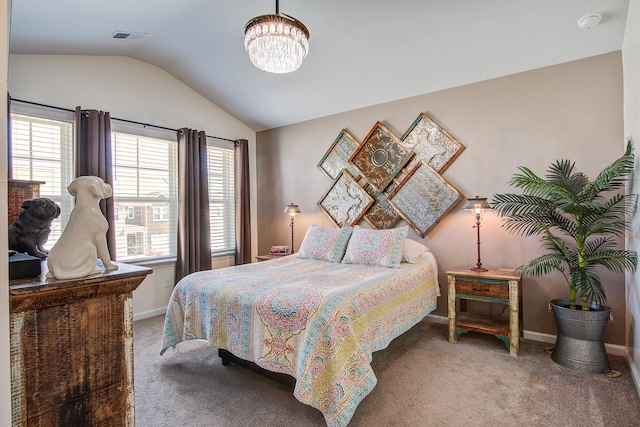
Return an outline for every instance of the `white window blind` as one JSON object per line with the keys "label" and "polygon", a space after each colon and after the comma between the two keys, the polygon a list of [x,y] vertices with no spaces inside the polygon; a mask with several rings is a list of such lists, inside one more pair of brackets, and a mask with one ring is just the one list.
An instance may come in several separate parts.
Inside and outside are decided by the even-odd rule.
{"label": "white window blind", "polygon": [[210,219],[211,250],[213,255],[235,251],[235,206],[234,183],[234,152],[233,143],[225,144],[208,138],[207,148],[208,156]]}
{"label": "white window blind", "polygon": [[[116,237],[116,255],[118,260],[141,260],[152,258],[175,257],[176,252],[177,214],[177,145],[175,133],[112,120],[113,191]],[[75,201],[66,188],[75,177],[74,159],[73,112],[13,103],[11,115],[13,179],[43,181],[40,196],[50,198],[61,206],[61,216],[52,223],[52,231],[45,247],[50,249],[64,230]],[[234,147],[233,143],[207,138],[207,156],[209,175],[210,229],[212,255],[235,252]]]}
{"label": "white window blind", "polygon": [[[38,113],[39,117],[16,113],[11,113],[11,126],[13,173],[13,179],[20,180],[44,181],[40,188],[40,197],[51,199],[61,207],[61,215],[52,222],[50,235],[45,245],[45,249],[51,249],[60,236],[62,231],[65,227],[74,204],[74,199],[68,192],[66,188],[74,178],[73,167],[73,113],[57,112],[48,112],[44,110]],[[21,109],[12,104],[12,111]],[[59,118],[57,119],[42,117],[47,115]]]}
{"label": "white window blind", "polygon": [[[127,260],[154,257],[170,257],[176,255],[177,203],[177,141],[161,139],[114,131],[112,137],[113,173],[114,178],[113,193],[116,222],[116,251],[118,260]],[[161,212],[162,221],[158,220]]]}

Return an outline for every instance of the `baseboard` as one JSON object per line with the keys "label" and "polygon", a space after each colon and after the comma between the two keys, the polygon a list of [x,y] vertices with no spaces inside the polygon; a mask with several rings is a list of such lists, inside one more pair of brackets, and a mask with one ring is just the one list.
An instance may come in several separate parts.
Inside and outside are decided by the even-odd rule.
{"label": "baseboard", "polygon": [[133,320],[136,321],[165,314],[166,312],[166,308],[158,308],[156,309],[147,311],[139,313],[134,314],[133,316]]}
{"label": "baseboard", "polygon": [[448,324],[448,317],[439,315],[430,314],[426,316],[429,320],[435,323]]}
{"label": "baseboard", "polygon": [[640,397],[640,373],[637,368],[631,356],[631,353],[627,352],[626,358],[630,371],[635,387],[639,397]]}
{"label": "baseboard", "polygon": [[[556,340],[556,336],[551,334],[547,334],[538,332],[523,330],[523,337],[529,340],[536,341],[553,344]],[[625,346],[611,344],[605,343],[605,347],[608,354],[619,356],[627,356],[627,350]],[[426,317],[430,320],[436,323],[448,323],[448,317],[437,315],[430,314]]]}

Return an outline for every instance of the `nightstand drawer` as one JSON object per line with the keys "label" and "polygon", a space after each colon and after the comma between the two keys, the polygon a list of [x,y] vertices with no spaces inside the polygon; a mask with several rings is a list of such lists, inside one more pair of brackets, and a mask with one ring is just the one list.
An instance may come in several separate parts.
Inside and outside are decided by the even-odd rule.
{"label": "nightstand drawer", "polygon": [[509,288],[505,282],[501,284],[481,281],[472,281],[458,278],[455,285],[457,294],[461,294],[484,297],[495,299],[502,299],[509,300]]}

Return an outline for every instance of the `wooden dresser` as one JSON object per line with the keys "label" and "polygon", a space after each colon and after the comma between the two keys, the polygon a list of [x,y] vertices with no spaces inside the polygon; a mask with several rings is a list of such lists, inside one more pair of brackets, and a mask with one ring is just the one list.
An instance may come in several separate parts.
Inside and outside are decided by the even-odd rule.
{"label": "wooden dresser", "polygon": [[132,292],[152,270],[147,268],[118,263],[118,270],[71,280],[47,280],[45,276],[47,269],[44,261],[41,276],[10,281],[10,318],[12,426],[135,426],[133,376],[133,327]]}

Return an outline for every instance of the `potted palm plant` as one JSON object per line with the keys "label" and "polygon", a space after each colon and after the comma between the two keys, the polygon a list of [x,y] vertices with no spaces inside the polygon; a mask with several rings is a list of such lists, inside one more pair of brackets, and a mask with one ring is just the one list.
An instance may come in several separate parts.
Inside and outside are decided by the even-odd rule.
{"label": "potted palm plant", "polygon": [[602,373],[610,370],[603,340],[606,325],[612,311],[606,304],[606,293],[598,271],[603,267],[614,272],[622,273],[636,270],[638,260],[636,252],[619,248],[619,242],[630,228],[626,216],[635,210],[637,195],[624,193],[624,187],[634,168],[633,144],[629,141],[624,155],[609,165],[592,182],[584,173],[575,171],[575,163],[568,160],[556,160],[548,169],[544,179],[525,167],[519,167],[519,173],[514,174],[508,185],[521,190],[522,194],[496,194],[492,202],[493,207],[503,219],[503,226],[510,232],[523,236],[539,236],[546,253],[518,268],[524,275],[541,276],[556,271],[561,272],[569,291],[568,299],[553,299],[551,304],[558,329],[558,333],[551,359],[562,365],[583,372]]}

